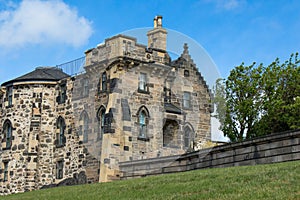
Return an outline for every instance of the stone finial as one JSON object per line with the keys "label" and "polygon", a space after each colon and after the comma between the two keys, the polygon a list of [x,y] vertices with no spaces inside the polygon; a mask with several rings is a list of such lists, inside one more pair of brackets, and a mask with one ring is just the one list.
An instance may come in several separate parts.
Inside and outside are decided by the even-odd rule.
{"label": "stone finial", "polygon": [[186,43],[184,43],[183,49],[184,47],[183,54],[182,52],[181,57],[187,60],[187,61],[191,61],[192,60],[190,54],[189,55],[188,44]]}
{"label": "stone finial", "polygon": [[188,55],[189,54],[188,47],[187,43],[184,43],[184,49],[183,54],[187,54]]}

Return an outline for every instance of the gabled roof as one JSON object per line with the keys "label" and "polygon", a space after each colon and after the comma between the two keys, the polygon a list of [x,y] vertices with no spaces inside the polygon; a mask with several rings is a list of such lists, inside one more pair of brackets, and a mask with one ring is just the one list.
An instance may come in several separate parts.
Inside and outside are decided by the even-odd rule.
{"label": "gabled roof", "polygon": [[69,77],[69,75],[65,73],[60,69],[56,67],[38,67],[33,71],[28,73],[15,79],[13,79],[2,84],[1,86],[5,86],[16,82],[33,81],[56,81]]}

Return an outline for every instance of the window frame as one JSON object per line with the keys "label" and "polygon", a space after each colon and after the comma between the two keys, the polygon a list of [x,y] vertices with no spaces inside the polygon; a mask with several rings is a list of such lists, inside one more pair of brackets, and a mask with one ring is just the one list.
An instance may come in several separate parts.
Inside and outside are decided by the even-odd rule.
{"label": "window frame", "polygon": [[65,120],[61,117],[60,116],[57,120],[57,126],[56,128],[60,130],[56,132],[56,147],[61,147],[65,145],[66,144],[65,129],[66,129]]}
{"label": "window frame", "polygon": [[89,117],[86,111],[82,111],[81,115],[80,116],[80,136],[81,134],[83,138],[82,139],[83,143],[87,143],[88,141],[89,125]]}
{"label": "window frame", "polygon": [[7,96],[8,106],[12,106],[13,104],[13,86],[7,86]]}
{"label": "window frame", "polygon": [[5,120],[4,124],[3,125],[3,132],[4,138],[3,136],[2,142],[6,143],[5,144],[5,148],[3,148],[3,150],[10,149],[12,146],[13,135],[12,137],[13,128],[11,123],[10,120]]}
{"label": "window frame", "polygon": [[82,83],[83,88],[82,93],[84,98],[85,97],[89,95],[89,80],[86,78],[83,79],[83,85]]}
{"label": "window frame", "polygon": [[98,109],[97,116],[98,129],[97,132],[97,140],[103,139],[102,138],[104,133],[105,117],[105,112],[106,110],[104,106],[102,106]]}
{"label": "window frame", "polygon": [[184,139],[183,141],[183,145],[185,149],[193,149],[195,137],[194,135],[195,135],[193,128],[192,129],[191,125],[185,125],[184,129],[183,129],[184,131],[183,135]]}
{"label": "window frame", "polygon": [[64,161],[63,160],[59,160],[58,162],[57,160],[56,167],[56,179],[63,179],[64,164]]}
{"label": "window frame", "polygon": [[59,98],[59,104],[62,104],[66,102],[67,98],[67,85],[64,83],[60,85]]}
{"label": "window frame", "polygon": [[188,109],[192,108],[191,107],[191,93],[186,91],[184,91],[183,96],[183,103],[182,104],[183,108]]}
{"label": "window frame", "polygon": [[[149,120],[150,118],[148,109],[144,106],[142,106],[139,110],[137,115],[138,127],[138,140],[150,141],[149,140],[148,130],[149,126]],[[141,118],[143,115],[143,119]]]}
{"label": "window frame", "polygon": [[7,161],[3,161],[3,182],[7,182],[9,179],[9,173],[8,166],[9,162]]}
{"label": "window frame", "polygon": [[147,77],[147,73],[140,72],[139,76],[138,87],[138,92],[143,93],[149,93],[148,82]]}
{"label": "window frame", "polygon": [[103,72],[101,78],[101,90],[102,92],[106,92],[107,90],[107,73],[105,72]]}

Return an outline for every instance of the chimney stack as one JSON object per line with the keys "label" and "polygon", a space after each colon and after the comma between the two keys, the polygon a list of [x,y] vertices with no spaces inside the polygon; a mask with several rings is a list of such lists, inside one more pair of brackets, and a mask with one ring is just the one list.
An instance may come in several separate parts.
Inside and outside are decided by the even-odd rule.
{"label": "chimney stack", "polygon": [[167,33],[166,29],[162,28],[162,16],[158,15],[159,16],[155,16],[154,21],[154,28],[147,33],[148,39],[148,48],[154,48],[162,50],[166,50],[166,41]]}

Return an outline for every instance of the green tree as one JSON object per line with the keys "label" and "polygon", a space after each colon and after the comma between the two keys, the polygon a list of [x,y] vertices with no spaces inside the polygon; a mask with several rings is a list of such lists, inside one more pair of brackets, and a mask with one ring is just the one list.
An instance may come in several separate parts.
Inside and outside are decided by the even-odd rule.
{"label": "green tree", "polygon": [[300,128],[299,118],[299,114],[300,82],[300,70],[299,66],[298,53],[291,55],[290,59],[282,64],[281,65],[279,59],[276,59],[274,62],[264,69],[264,71],[261,82],[261,87],[263,92],[262,99],[262,116],[260,121],[256,126],[257,131],[263,132],[266,134],[290,130]]}
{"label": "green tree", "polygon": [[260,116],[261,104],[261,89],[259,84],[261,77],[262,69],[262,65],[255,67],[255,63],[249,66],[245,66],[243,62],[242,64],[231,71],[229,76],[226,81],[226,85],[225,89],[226,95],[226,110],[224,123],[222,126],[222,130],[225,136],[229,137],[231,141],[240,141],[257,136],[255,131],[254,126],[259,120]]}
{"label": "green tree", "polygon": [[291,55],[290,59],[281,64],[279,59],[277,59],[267,67],[259,66],[255,67],[255,63],[249,66],[242,64],[231,71],[229,77],[225,80],[220,78],[216,83],[216,88],[214,89],[215,97],[214,103],[217,105],[217,117],[221,123],[220,129],[223,131],[224,135],[229,137],[231,141],[240,141],[262,135],[296,129],[300,129],[300,71],[298,53]]}

